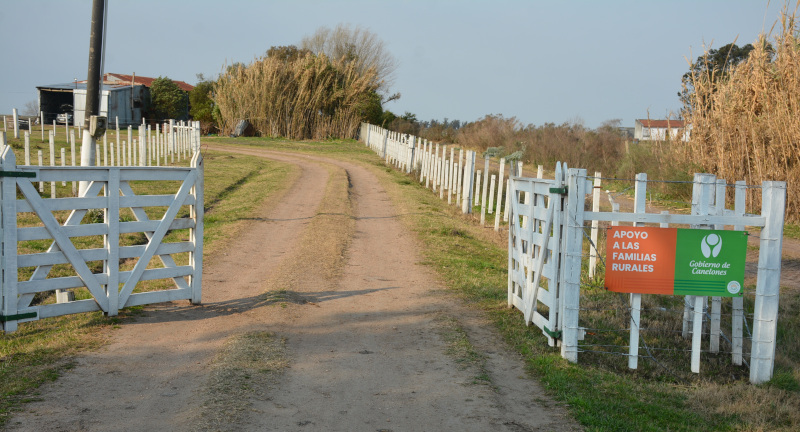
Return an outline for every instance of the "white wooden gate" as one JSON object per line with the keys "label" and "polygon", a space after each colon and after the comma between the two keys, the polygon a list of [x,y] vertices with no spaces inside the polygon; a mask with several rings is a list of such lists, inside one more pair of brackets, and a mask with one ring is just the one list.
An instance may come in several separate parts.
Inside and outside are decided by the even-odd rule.
{"label": "white wooden gate", "polygon": [[[568,211],[570,204],[574,207],[578,201],[582,203],[586,188],[585,170],[568,170],[566,164],[557,163],[554,179],[512,177],[510,191],[508,287],[508,304],[522,311],[526,325],[533,324],[541,329],[551,346],[560,344],[563,356],[571,361],[577,361],[577,342],[581,335],[578,325],[578,314],[581,242],[580,221],[575,221],[576,213]],[[573,270],[577,261],[577,272]]]}
{"label": "white wooden gate", "polygon": [[[197,305],[201,300],[201,289],[203,234],[203,164],[201,152],[195,153],[190,167],[59,167],[17,166],[13,150],[6,145],[0,154],[2,173],[0,180],[0,222],[2,226],[2,309],[0,315],[4,332],[15,331],[18,323],[67,314],[100,310],[109,315],[116,315],[119,309],[130,306],[185,299]],[[46,198],[40,195],[34,182],[56,182],[77,181],[87,182],[86,192],[80,197]],[[136,195],[130,182],[166,182],[178,185],[175,194],[159,195]],[[139,281],[170,278],[174,283],[174,289],[146,292],[134,291]],[[37,241],[52,242],[45,253],[20,253],[24,242]],[[120,246],[120,234],[143,233],[146,244],[131,246]],[[53,304],[33,304],[35,294],[56,291],[58,302]],[[60,290],[87,288],[92,298],[74,300]],[[73,238],[102,238],[102,247],[92,246],[77,248]],[[31,226],[18,226],[18,213],[34,213],[39,220]],[[188,235],[179,241],[163,242],[169,230],[188,230]],[[74,272],[70,275],[50,275],[54,265],[69,264]],[[89,210],[99,215],[102,210],[102,222],[94,220],[82,223]],[[20,268],[33,268],[32,276],[20,282]],[[120,220],[120,209],[131,208],[132,220]],[[102,271],[92,271],[88,262],[102,262]],[[54,212],[71,211],[62,224]],[[161,215],[160,219],[150,220],[146,208]],[[156,255],[160,260],[160,267],[150,263]],[[174,256],[182,253],[189,258]],[[185,262],[178,264],[176,258]]]}

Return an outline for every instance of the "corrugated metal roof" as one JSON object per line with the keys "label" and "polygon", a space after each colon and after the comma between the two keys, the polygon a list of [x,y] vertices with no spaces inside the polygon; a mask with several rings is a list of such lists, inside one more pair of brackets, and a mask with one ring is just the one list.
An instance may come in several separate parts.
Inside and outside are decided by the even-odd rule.
{"label": "corrugated metal roof", "polygon": [[[86,83],[78,83],[72,82],[70,83],[56,84],[37,86],[36,89],[52,90],[63,91],[84,90],[88,89]],[[104,84],[102,87],[102,91],[112,91],[125,88],[130,86],[122,85],[114,85]]]}

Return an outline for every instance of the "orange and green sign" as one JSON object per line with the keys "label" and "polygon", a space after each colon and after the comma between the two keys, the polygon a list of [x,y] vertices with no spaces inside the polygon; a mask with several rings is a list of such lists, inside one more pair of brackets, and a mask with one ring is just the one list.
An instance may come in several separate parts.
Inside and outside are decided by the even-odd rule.
{"label": "orange and green sign", "polygon": [[747,236],[746,232],[736,231],[642,227],[613,227],[608,230],[605,285],[608,290],[629,293],[714,296],[741,296],[744,276]]}

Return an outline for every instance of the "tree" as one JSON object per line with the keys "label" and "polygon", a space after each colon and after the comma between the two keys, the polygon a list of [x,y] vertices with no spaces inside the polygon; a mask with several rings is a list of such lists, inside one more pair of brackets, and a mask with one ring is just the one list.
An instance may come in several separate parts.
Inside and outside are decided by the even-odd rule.
{"label": "tree", "polygon": [[347,24],[339,24],[333,29],[324,26],[319,28],[313,35],[304,37],[301,43],[301,48],[316,54],[322,53],[334,60],[343,59],[347,62],[355,62],[356,70],[363,75],[370,69],[374,69],[376,76],[376,87],[379,93],[386,95],[394,80],[394,74],[398,66],[397,60],[385,47],[384,42],[377,37],[377,35],[359,26],[353,27]]}
{"label": "tree", "polygon": [[394,113],[388,110],[384,110],[380,124],[381,126],[385,128],[392,124],[397,117]]}
{"label": "tree", "polygon": [[282,60],[286,62],[291,62],[297,60],[298,58],[305,57],[306,54],[311,53],[311,51],[307,49],[300,49],[294,45],[290,45],[286,46],[272,46],[266,53],[267,57],[272,58],[276,58]]}
{"label": "tree", "polygon": [[204,78],[201,73],[197,78],[201,80],[195,86],[193,90],[189,92],[190,115],[192,119],[201,122],[201,128],[206,134],[211,132],[217,128],[213,115],[214,105],[212,97],[213,93],[214,82],[202,79]]}
{"label": "tree", "polygon": [[690,69],[682,77],[683,90],[678,94],[685,107],[689,106],[689,101],[695,90],[696,83],[706,82],[710,85],[714,85],[722,79],[728,76],[732,68],[746,60],[751,52],[754,48],[752,44],[748,44],[740,47],[734,43],[730,43],[718,49],[709,49],[705,54],[698,56],[696,60],[690,64]]}
{"label": "tree", "polygon": [[22,114],[28,116],[38,116],[39,112],[38,101],[34,99],[25,103],[23,110],[22,109]]}
{"label": "tree", "polygon": [[187,104],[188,102],[186,93],[179,88],[176,83],[167,77],[159,77],[153,81],[150,87],[150,96],[151,100],[150,111],[150,115],[158,120],[173,119],[183,119],[187,118],[188,110]]}
{"label": "tree", "polygon": [[357,109],[362,121],[375,125],[380,124],[383,117],[383,112],[381,98],[374,90],[363,94],[357,104]]}

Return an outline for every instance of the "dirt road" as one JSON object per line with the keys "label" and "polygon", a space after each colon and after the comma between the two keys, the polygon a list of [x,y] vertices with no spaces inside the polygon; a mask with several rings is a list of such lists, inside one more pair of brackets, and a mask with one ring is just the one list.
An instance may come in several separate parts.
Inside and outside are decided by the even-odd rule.
{"label": "dirt road", "polygon": [[[507,350],[475,311],[457,305],[430,270],[420,264],[417,243],[396,217],[395,209],[373,171],[362,166],[323,158],[255,150],[234,150],[298,165],[300,176],[278,204],[265,209],[227,249],[205,260],[203,305],[166,304],[149,308],[145,315],[110,333],[108,346],[79,358],[76,366],[57,381],[42,388],[40,397],[8,422],[9,430],[32,431],[230,430],[287,431],[563,431],[580,429],[563,408],[550,401],[535,381],[526,376],[522,362]],[[477,354],[462,355],[452,349],[451,339],[466,334]]]}

